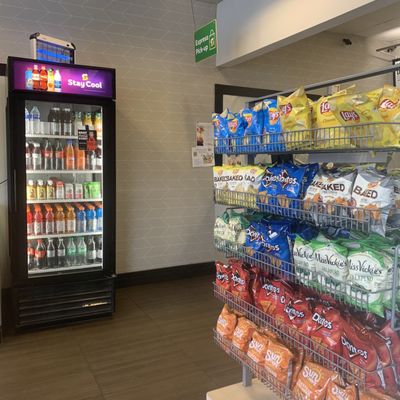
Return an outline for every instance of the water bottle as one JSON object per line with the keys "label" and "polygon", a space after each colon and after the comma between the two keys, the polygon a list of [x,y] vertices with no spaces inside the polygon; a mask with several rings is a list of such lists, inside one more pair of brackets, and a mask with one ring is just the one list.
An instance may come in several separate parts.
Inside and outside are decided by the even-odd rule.
{"label": "water bottle", "polygon": [[31,115],[26,107],[25,108],[25,133],[27,134],[31,134]]}
{"label": "water bottle", "polygon": [[83,233],[86,232],[86,214],[84,210],[85,209],[78,209],[76,213],[77,228],[77,232],[79,233]]}
{"label": "water bottle", "polygon": [[76,246],[74,241],[73,238],[70,238],[66,249],[66,262],[68,266],[72,266],[76,265]]}
{"label": "water bottle", "polygon": [[40,134],[40,113],[38,108],[36,107],[38,106],[34,106],[31,111],[30,116],[31,114],[31,133],[34,134]]}
{"label": "water bottle", "polygon": [[98,239],[97,244],[96,261],[98,263],[102,263],[103,257],[103,241],[101,235]]}
{"label": "water bottle", "polygon": [[89,232],[95,232],[96,230],[96,215],[95,211],[93,207],[87,207],[86,212],[87,230]]}
{"label": "water bottle", "polygon": [[90,236],[88,241],[87,250],[87,263],[90,264],[94,264],[96,261],[97,254],[96,249],[96,245],[93,237],[91,236]]}
{"label": "water bottle", "polygon": [[96,213],[97,227],[96,225],[97,231],[102,231],[103,227],[103,211],[102,207],[97,207],[96,209]]}
{"label": "water bottle", "polygon": [[60,267],[64,267],[66,266],[66,262],[65,258],[66,258],[65,246],[61,237],[59,240],[59,242],[56,250],[58,265]]}
{"label": "water bottle", "polygon": [[83,237],[79,237],[78,239],[77,248],[77,255],[76,259],[77,265],[82,265],[86,264],[87,251],[87,247]]}

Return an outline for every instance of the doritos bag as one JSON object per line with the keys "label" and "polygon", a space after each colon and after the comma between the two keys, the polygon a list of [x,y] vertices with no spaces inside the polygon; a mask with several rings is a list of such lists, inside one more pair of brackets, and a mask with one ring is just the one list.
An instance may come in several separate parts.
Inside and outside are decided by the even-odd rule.
{"label": "doritos bag", "polygon": [[304,348],[300,347],[295,349],[291,349],[294,356],[292,366],[292,381],[290,387],[292,391],[297,381],[300,373],[303,367],[303,364],[305,356]]}
{"label": "doritos bag", "polygon": [[396,365],[397,369],[397,373],[400,377],[400,341],[399,337],[397,333],[391,326],[391,321],[388,321],[380,328],[379,333],[389,344],[390,349],[393,361]]}
{"label": "doritos bag", "polygon": [[286,386],[290,385],[291,380],[292,376],[292,362],[294,357],[292,352],[285,346],[277,341],[271,340],[270,339],[265,357],[265,363],[264,365],[267,371],[278,380],[278,382]]}
{"label": "doritos bag", "polygon": [[290,150],[310,147],[311,137],[310,133],[311,125],[311,114],[308,99],[302,86],[288,97],[278,96],[278,103],[280,114],[280,118],[285,142],[286,146],[286,150]]}
{"label": "doritos bag", "polygon": [[256,153],[259,149],[263,132],[264,117],[263,104],[262,102],[258,102],[253,108],[246,108],[240,111],[240,115],[246,120],[247,124],[244,134],[244,150]]}
{"label": "doritos bag", "polygon": [[230,311],[227,305],[225,305],[222,310],[219,316],[217,321],[217,325],[216,329],[219,334],[225,338],[231,340],[237,323],[237,318],[236,314]]}
{"label": "doritos bag", "polygon": [[230,266],[223,263],[219,261],[216,261],[215,266],[216,264],[216,284],[226,290],[230,291],[231,287],[231,281],[232,271]]}
{"label": "doritos bag", "polygon": [[262,281],[262,285],[258,295],[257,307],[269,314],[274,315],[278,303],[280,298],[283,293],[284,289],[284,285],[282,281],[278,280],[271,279],[271,280],[265,277]]}
{"label": "doritos bag", "polygon": [[304,365],[299,375],[297,382],[294,387],[293,394],[296,398],[311,400],[324,400],[325,398],[328,386],[331,382],[335,382],[339,380],[339,376],[337,372],[331,371],[313,362],[305,361]]}
{"label": "doritos bag", "polygon": [[253,334],[257,328],[255,324],[251,321],[243,317],[239,317],[237,325],[234,331],[232,340],[232,344],[240,350],[246,353],[248,349],[249,344],[252,339]]}
{"label": "doritos bag", "polygon": [[262,145],[262,149],[265,151],[269,151],[273,152],[285,150],[285,145],[284,140],[282,134],[282,128],[280,120],[280,115],[276,99],[267,99],[263,101],[264,117],[264,125]]}
{"label": "doritos bag", "polygon": [[326,399],[324,400],[357,400],[357,389],[355,385],[340,385],[339,383],[331,381],[328,386],[327,389]]}
{"label": "doritos bag", "polygon": [[227,153],[229,150],[229,133],[228,126],[226,118],[227,114],[227,109],[222,114],[212,113],[212,123],[214,127],[214,136],[215,148],[217,153]]}
{"label": "doritos bag", "polygon": [[259,294],[262,286],[262,282],[263,272],[258,268],[254,266],[250,268],[250,290],[253,302],[252,302],[257,308]]}
{"label": "doritos bag", "polygon": [[268,344],[270,340],[266,335],[262,334],[257,331],[254,331],[251,341],[248,348],[247,355],[256,363],[260,365],[264,365],[266,352],[267,352]]}
{"label": "doritos bag", "polygon": [[231,293],[236,296],[245,301],[251,304],[252,303],[252,299],[249,288],[250,282],[250,274],[249,270],[244,267],[243,263],[239,261],[239,262],[230,260],[229,262],[232,267],[232,274]]}

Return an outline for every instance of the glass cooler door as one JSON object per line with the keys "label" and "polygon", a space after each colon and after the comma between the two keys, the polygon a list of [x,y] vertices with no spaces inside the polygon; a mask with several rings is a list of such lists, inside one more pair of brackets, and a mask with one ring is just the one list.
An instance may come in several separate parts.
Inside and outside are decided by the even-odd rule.
{"label": "glass cooler door", "polygon": [[56,103],[27,100],[25,106],[26,195],[27,200],[26,209],[27,237],[23,240],[27,240],[27,269],[29,278],[58,274],[85,272],[103,269],[103,195],[102,137],[103,115],[102,107],[94,105]]}

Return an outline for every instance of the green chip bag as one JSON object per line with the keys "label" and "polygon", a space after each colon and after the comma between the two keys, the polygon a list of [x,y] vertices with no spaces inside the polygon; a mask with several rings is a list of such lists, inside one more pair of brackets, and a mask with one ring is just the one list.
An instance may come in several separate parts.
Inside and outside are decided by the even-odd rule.
{"label": "green chip bag", "polygon": [[312,243],[305,240],[298,235],[296,235],[293,250],[293,256],[295,267],[295,272],[297,277],[302,284],[309,286],[316,287],[318,282],[315,272],[314,255],[314,248]]}

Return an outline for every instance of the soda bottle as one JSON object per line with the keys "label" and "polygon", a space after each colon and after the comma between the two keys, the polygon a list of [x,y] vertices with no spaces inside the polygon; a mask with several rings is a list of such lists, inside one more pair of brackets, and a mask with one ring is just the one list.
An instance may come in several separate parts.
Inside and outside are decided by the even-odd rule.
{"label": "soda bottle", "polygon": [[102,168],[102,145],[99,144],[97,147],[96,152],[96,169],[101,170]]}
{"label": "soda bottle", "polygon": [[102,117],[101,112],[96,112],[95,115],[95,120],[94,127],[97,133],[97,138],[101,138],[102,136]]}
{"label": "soda bottle", "polygon": [[85,150],[80,150],[78,144],[75,146],[75,150],[76,168],[79,170],[85,170],[86,168],[86,161]]}
{"label": "soda bottle", "polygon": [[72,206],[68,206],[66,217],[66,229],[67,233],[75,233],[76,231],[76,215]]}
{"label": "soda bottle", "polygon": [[77,246],[77,255],[76,259],[77,265],[82,265],[86,264],[87,252],[87,247],[83,237],[79,237],[78,239]]}
{"label": "soda bottle", "polygon": [[76,246],[74,241],[73,238],[70,238],[67,245],[66,252],[66,262],[68,266],[71,266],[76,265]]}
{"label": "soda bottle", "polygon": [[34,235],[34,221],[32,213],[29,204],[26,209],[27,217],[27,235],[30,236]]}
{"label": "soda bottle", "polygon": [[29,240],[28,242],[27,251],[27,261],[28,269],[30,270],[34,268],[35,266],[35,249],[32,243],[33,242]]}
{"label": "soda bottle", "polygon": [[96,250],[96,245],[92,236],[90,236],[88,240],[87,251],[87,262],[88,264],[92,264],[96,262],[97,253]]}
{"label": "soda bottle", "polygon": [[30,145],[27,141],[26,143],[26,147],[25,145],[26,151],[25,150],[26,156],[26,169],[28,170],[32,170],[33,168],[33,164],[32,153]]}
{"label": "soda bottle", "polygon": [[38,239],[37,244],[37,246],[35,250],[35,267],[41,269],[45,268],[46,264],[46,250],[42,240],[40,239]]}
{"label": "soda bottle", "polygon": [[85,126],[83,124],[83,117],[82,112],[78,111],[75,111],[74,119],[74,123],[75,129],[74,128],[75,134],[75,136],[78,136],[78,130],[84,130],[85,128]]}
{"label": "soda bottle", "polygon": [[63,129],[64,135],[69,136],[71,136],[73,131],[72,128],[72,123],[73,123],[71,110],[70,108],[66,108],[62,110],[63,120]]}
{"label": "soda bottle", "polygon": [[65,233],[66,229],[65,222],[65,214],[64,214],[62,206],[61,207],[58,203],[56,206],[55,223],[55,229],[57,234],[61,234]]}
{"label": "soda bottle", "polygon": [[79,204],[75,204],[75,206],[77,209],[76,215],[77,225],[77,232],[82,233],[86,232],[86,214],[84,208]]}
{"label": "soda bottle", "polygon": [[25,133],[27,134],[31,134],[31,115],[28,110],[26,106],[25,109]]}
{"label": "soda bottle", "polygon": [[48,71],[48,75],[47,90],[50,92],[54,92],[54,70],[51,68],[50,67]]}
{"label": "soda bottle", "polygon": [[48,117],[49,129],[49,133],[50,135],[54,135],[56,134],[55,132],[57,129],[57,123],[55,111],[53,106],[49,112]]}
{"label": "soda bottle", "polygon": [[96,207],[96,225],[97,231],[102,231],[103,227],[103,211],[102,204],[100,203],[95,203]]}
{"label": "soda bottle", "polygon": [[75,168],[75,158],[74,149],[72,144],[72,140],[68,140],[67,143],[67,145],[65,149],[65,169],[68,170],[74,170]]}
{"label": "soda bottle", "polygon": [[45,66],[41,66],[41,70],[39,75],[40,81],[40,85],[39,83],[40,89],[40,90],[45,91],[47,90],[48,82],[48,74],[46,70]]}
{"label": "soda bottle", "polygon": [[56,69],[54,76],[54,88],[55,92],[61,92],[62,90],[62,78],[60,73],[58,69]]}
{"label": "soda bottle", "polygon": [[54,154],[53,152],[53,148],[50,141],[46,139],[44,150],[44,169],[47,170],[53,170],[53,158]]}
{"label": "soda bottle", "polygon": [[45,215],[46,223],[46,228],[45,230],[46,234],[54,234],[55,232],[55,217],[51,206],[50,205],[46,205],[46,217]]}
{"label": "soda bottle", "polygon": [[56,255],[55,247],[53,243],[53,239],[49,239],[48,241],[47,250],[47,267],[49,268],[53,268],[57,266]]}
{"label": "soda bottle", "polygon": [[91,150],[86,152],[86,168],[89,170],[95,170],[96,168],[96,155],[94,151]]}
{"label": "soda bottle", "polygon": [[90,204],[85,203],[86,209],[87,230],[89,232],[95,232],[97,228],[96,225],[96,214],[93,206]]}
{"label": "soda bottle", "polygon": [[55,150],[55,169],[58,170],[64,170],[65,166],[64,159],[64,149],[60,141],[61,140],[57,140]]}
{"label": "soda bottle", "polygon": [[39,70],[37,65],[34,65],[34,67],[32,73],[32,84],[33,90],[40,90],[40,75]]}
{"label": "soda bottle", "polygon": [[62,133],[61,115],[60,108],[58,107],[53,107],[53,113],[54,117],[53,118],[53,130],[52,134],[57,135],[61,135]]}
{"label": "soda bottle", "polygon": [[42,155],[39,143],[33,143],[34,149],[33,147],[32,156],[32,162],[33,170],[41,170],[42,168]]}
{"label": "soda bottle", "polygon": [[27,90],[32,90],[33,88],[32,72],[32,68],[27,67],[25,74],[25,86]]}
{"label": "soda bottle", "polygon": [[36,205],[35,207],[34,222],[34,235],[40,235],[46,233],[44,232],[43,215],[41,209],[39,205]]}
{"label": "soda bottle", "polygon": [[31,114],[31,133],[34,134],[40,134],[40,112],[37,106],[34,106],[31,111],[30,116]]}
{"label": "soda bottle", "polygon": [[66,265],[66,255],[65,246],[63,240],[63,238],[59,238],[58,241],[58,245],[56,249],[57,261],[58,266],[61,267],[65,267]]}
{"label": "soda bottle", "polygon": [[102,263],[103,255],[103,248],[102,250],[103,245],[103,241],[101,236],[99,236],[97,242],[96,263]]}

